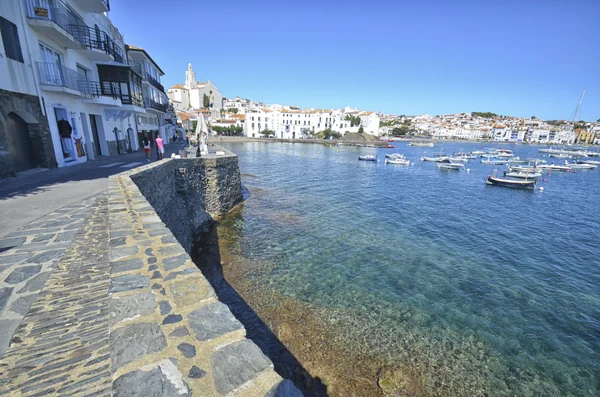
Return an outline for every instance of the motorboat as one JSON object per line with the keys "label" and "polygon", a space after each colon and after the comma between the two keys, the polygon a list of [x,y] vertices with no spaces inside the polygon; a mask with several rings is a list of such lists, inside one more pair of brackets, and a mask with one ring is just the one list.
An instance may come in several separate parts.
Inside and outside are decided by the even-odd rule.
{"label": "motorboat", "polygon": [[409,141],[409,146],[422,147],[434,147],[434,143],[432,142],[417,142],[411,141],[410,143]]}
{"label": "motorboat", "polygon": [[377,160],[375,156],[371,155],[359,155],[358,159],[362,161],[375,161]]}
{"label": "motorboat", "polygon": [[447,160],[442,161],[437,164],[438,169],[449,170],[459,170],[463,168],[464,168],[464,164],[452,162],[450,159],[445,159]]}
{"label": "motorboat", "polygon": [[455,157],[456,156],[452,156],[448,157],[450,161],[455,162],[468,162],[469,159],[463,156],[459,156]]}
{"label": "motorboat", "polygon": [[483,155],[488,153],[484,151],[483,151],[472,151],[471,154],[474,155]]}
{"label": "motorboat", "polygon": [[529,162],[526,160],[522,160],[518,157],[514,157],[506,160],[506,163],[509,164],[525,164]]}
{"label": "motorboat", "polygon": [[409,159],[401,158],[387,158],[384,160],[385,164],[405,165],[410,165],[410,161]]}
{"label": "motorboat", "polygon": [[493,175],[488,176],[486,180],[486,184],[491,185],[511,188],[532,190],[536,187],[537,179],[513,179],[505,177],[497,177],[495,171]]}
{"label": "motorboat", "polygon": [[552,164],[539,165],[538,168],[544,170],[556,171],[560,171],[567,172],[571,170],[571,167],[569,166],[563,165],[565,166],[557,165],[556,165],[552,163]]}
{"label": "motorboat", "polygon": [[596,168],[598,166],[596,165],[583,163],[575,162],[577,163],[572,163],[570,164],[565,161],[565,166],[567,166],[571,168],[571,169],[582,170],[592,170]]}
{"label": "motorboat", "polygon": [[389,154],[385,154],[385,158],[394,159],[403,159],[404,157],[404,155],[399,153],[387,153]]}
{"label": "motorboat", "polygon": [[513,157],[513,153],[511,152],[503,151],[499,151],[496,153],[497,157],[504,158],[509,158]]}
{"label": "motorboat", "polygon": [[448,157],[433,157],[421,156],[421,161],[434,162],[439,163],[445,160],[448,160]]}
{"label": "motorboat", "polygon": [[535,166],[522,166],[519,165],[515,166],[509,166],[508,169],[509,172],[523,172],[536,173],[540,172],[540,168]]}
{"label": "motorboat", "polygon": [[487,160],[481,160],[481,163],[485,165],[504,165],[508,163],[508,161],[506,160],[502,160],[498,159],[498,160],[489,159]]}
{"label": "motorboat", "polygon": [[568,159],[572,158],[572,155],[568,154],[560,153],[551,153],[547,156],[554,158],[564,159]]}
{"label": "motorboat", "polygon": [[593,165],[600,166],[600,161],[595,160],[591,160],[583,159],[585,160],[579,159],[575,161],[579,164],[589,164]]}
{"label": "motorboat", "polygon": [[528,158],[527,161],[528,163],[537,165],[538,164],[546,164],[547,162],[547,161],[543,159],[533,158]]}
{"label": "motorboat", "polygon": [[538,171],[538,172],[516,171],[505,171],[504,174],[505,178],[506,177],[521,179],[536,179],[542,176],[542,173]]}

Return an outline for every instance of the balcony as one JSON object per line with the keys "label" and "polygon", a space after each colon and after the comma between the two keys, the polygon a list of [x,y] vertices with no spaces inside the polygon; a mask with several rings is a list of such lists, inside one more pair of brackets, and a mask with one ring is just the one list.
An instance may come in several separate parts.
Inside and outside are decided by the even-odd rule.
{"label": "balcony", "polygon": [[92,28],[85,25],[79,25],[71,28],[71,32],[81,44],[83,47],[82,52],[90,59],[97,62],[106,62],[115,61],[121,63],[123,62],[122,49],[109,37],[107,33],[97,28]]}
{"label": "balcony", "polygon": [[107,107],[122,107],[121,97],[121,93],[119,85],[113,84],[103,88],[101,82],[92,81],[90,85],[94,96],[88,99],[84,99],[84,102],[86,102]]}
{"label": "balcony", "polygon": [[91,81],[87,76],[76,71],[55,63],[51,63],[37,62],[37,68],[41,86],[43,90],[63,92],[76,97],[90,98],[98,96],[97,92],[94,88],[94,83],[97,84],[99,83]]}
{"label": "balcony", "polygon": [[156,88],[163,93],[165,93],[163,85],[148,73],[145,73],[145,78],[147,82]]}
{"label": "balcony", "polygon": [[79,26],[86,26],[82,19],[75,14],[60,0],[26,0],[27,15],[30,26],[40,34],[53,40],[65,48],[80,49],[82,45],[75,33]]}
{"label": "balcony", "polygon": [[142,90],[141,76],[128,66],[114,65],[101,65],[97,65],[100,79],[100,93],[102,96],[113,95],[118,95],[123,106],[123,110],[127,110],[139,113],[146,113]]}
{"label": "balcony", "polygon": [[84,11],[94,13],[102,13],[110,11],[110,5],[109,0],[72,0]]}
{"label": "balcony", "polygon": [[166,104],[162,104],[151,99],[147,98],[145,98],[145,104],[147,109],[150,109],[155,110],[166,114],[168,105]]}

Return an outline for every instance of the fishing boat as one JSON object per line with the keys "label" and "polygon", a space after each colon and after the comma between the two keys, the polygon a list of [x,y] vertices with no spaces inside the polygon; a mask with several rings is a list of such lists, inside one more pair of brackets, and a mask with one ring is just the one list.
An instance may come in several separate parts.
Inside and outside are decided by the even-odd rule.
{"label": "fishing boat", "polygon": [[538,171],[539,172],[518,171],[505,171],[504,174],[505,177],[515,178],[522,179],[536,179],[542,176],[542,173]]}
{"label": "fishing boat", "polygon": [[385,164],[404,165],[408,165],[410,164],[410,160],[409,159],[401,158],[387,158],[384,160]]}
{"label": "fishing boat", "polygon": [[434,143],[432,142],[417,142],[411,141],[413,142],[409,142],[409,146],[422,147],[434,147]]}
{"label": "fishing boat", "polygon": [[449,158],[442,161],[440,163],[439,161],[437,165],[438,169],[447,170],[459,170],[463,168],[464,168],[464,164],[452,162]]}
{"label": "fishing boat", "polygon": [[556,165],[552,163],[553,164],[545,165],[539,165],[538,168],[544,170],[556,171],[560,171],[567,172],[571,170],[571,168],[570,166],[566,166]]}
{"label": "fishing boat", "polygon": [[360,155],[358,158],[359,160],[364,161],[376,161],[376,157],[372,155]]}
{"label": "fishing boat", "polygon": [[505,177],[496,177],[497,170],[495,170],[493,175],[489,175],[486,180],[486,184],[490,185],[520,189],[526,189],[530,190],[534,190],[538,179],[513,179]]}

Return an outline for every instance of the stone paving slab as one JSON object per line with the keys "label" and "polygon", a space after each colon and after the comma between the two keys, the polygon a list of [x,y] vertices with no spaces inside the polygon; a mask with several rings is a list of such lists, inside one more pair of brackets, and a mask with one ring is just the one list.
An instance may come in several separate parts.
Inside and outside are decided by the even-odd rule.
{"label": "stone paving slab", "polygon": [[[72,245],[67,249],[12,338],[10,347],[0,361],[0,395],[39,395],[80,396],[93,394],[110,396],[111,382],[108,330],[109,279],[107,198],[100,197],[90,209],[90,220],[79,230]],[[22,302],[23,310],[28,304]]]}
{"label": "stone paving slab", "polygon": [[82,202],[68,205],[37,220],[24,226],[21,230],[8,234],[0,240],[0,358],[5,353],[13,333],[37,297],[38,293],[43,287],[62,257],[75,240],[78,230],[89,215],[95,198],[88,198]]}

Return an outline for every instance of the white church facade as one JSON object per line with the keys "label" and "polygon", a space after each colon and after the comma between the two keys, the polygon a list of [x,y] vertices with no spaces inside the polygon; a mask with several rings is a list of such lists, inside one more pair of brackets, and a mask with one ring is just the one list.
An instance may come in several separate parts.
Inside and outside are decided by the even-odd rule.
{"label": "white church facade", "polygon": [[219,111],[223,105],[223,97],[221,93],[214,84],[210,80],[206,82],[197,82],[195,73],[190,62],[186,72],[185,85],[176,84],[168,89],[167,95],[172,103],[174,108],[177,112],[192,109],[210,108]]}

